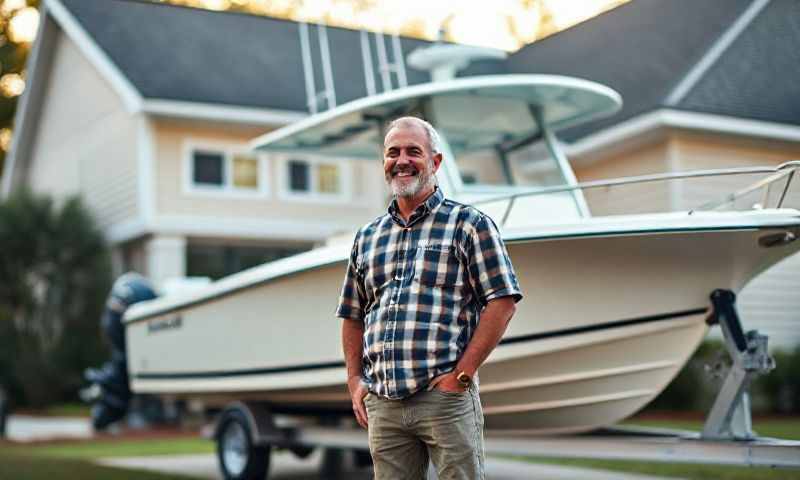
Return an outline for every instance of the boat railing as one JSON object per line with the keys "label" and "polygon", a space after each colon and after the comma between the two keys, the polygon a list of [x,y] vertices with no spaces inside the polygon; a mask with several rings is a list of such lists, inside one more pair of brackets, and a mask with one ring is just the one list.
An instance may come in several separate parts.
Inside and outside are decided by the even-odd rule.
{"label": "boat railing", "polygon": [[[786,206],[790,191],[798,183],[797,178],[800,174],[800,160],[793,160],[774,167],[742,167],[718,169],[709,169],[680,172],[670,172],[582,182],[572,185],[563,185],[539,187],[478,199],[470,203],[477,206],[504,202],[500,225],[505,226],[512,212],[523,200],[538,196],[566,193],[582,192],[589,200],[589,208],[592,215],[607,215],[607,212],[595,212],[590,194],[599,190],[607,192],[626,187],[663,182],[692,181],[691,180],[754,175],[761,175],[758,180],[728,191],[720,196],[713,187],[703,193],[714,195],[714,199],[701,201],[693,205],[684,205],[674,197],[681,195],[680,189],[674,189],[670,194],[670,211],[686,211],[690,214],[702,211],[717,211],[733,207],[743,198],[751,198],[760,192],[759,199],[748,204],[746,209],[782,208]],[[791,207],[800,208],[800,201]]]}

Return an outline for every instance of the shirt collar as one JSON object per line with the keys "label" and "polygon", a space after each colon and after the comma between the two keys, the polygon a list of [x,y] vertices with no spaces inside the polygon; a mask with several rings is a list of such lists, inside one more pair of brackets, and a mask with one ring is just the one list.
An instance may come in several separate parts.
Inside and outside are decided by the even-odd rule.
{"label": "shirt collar", "polygon": [[396,223],[402,226],[407,227],[412,225],[428,215],[432,211],[441,204],[444,199],[444,195],[437,186],[432,194],[421,204],[416,208],[409,218],[408,222],[405,222],[399,212],[396,196],[389,205],[388,212],[389,214]]}

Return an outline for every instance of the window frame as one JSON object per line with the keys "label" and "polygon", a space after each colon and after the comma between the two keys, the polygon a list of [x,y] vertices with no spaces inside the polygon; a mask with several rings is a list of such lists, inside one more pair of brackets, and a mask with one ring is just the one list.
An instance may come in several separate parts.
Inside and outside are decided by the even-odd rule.
{"label": "window frame", "polygon": [[[213,141],[194,139],[187,139],[183,145],[183,190],[185,194],[216,197],[221,196],[228,198],[263,198],[269,196],[270,192],[269,183],[269,158],[266,154],[252,151],[244,144],[229,142]],[[222,168],[223,184],[219,185],[202,184],[194,182],[194,153],[198,151],[205,151],[222,154],[223,162]],[[253,188],[239,187],[233,185],[233,171],[234,157],[242,154],[255,157],[257,166],[257,186]]]}
{"label": "window frame", "polygon": [[[350,201],[352,197],[352,166],[350,160],[302,154],[303,155],[282,155],[279,162],[280,166],[279,195],[281,199],[289,201],[324,203],[330,202],[341,203]],[[318,165],[332,165],[337,167],[339,171],[339,193],[334,193],[319,192],[318,187],[319,174]],[[291,190],[291,176],[290,165],[293,161],[306,163],[309,167],[309,190],[305,192]]]}

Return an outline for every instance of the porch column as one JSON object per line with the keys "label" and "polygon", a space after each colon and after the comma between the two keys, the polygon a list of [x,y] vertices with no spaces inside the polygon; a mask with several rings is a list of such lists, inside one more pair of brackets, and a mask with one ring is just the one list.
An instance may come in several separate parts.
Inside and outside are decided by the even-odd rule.
{"label": "porch column", "polygon": [[164,281],[171,278],[182,277],[186,276],[186,238],[182,236],[157,235],[148,240],[145,248],[146,254],[147,276],[159,290],[163,288]]}

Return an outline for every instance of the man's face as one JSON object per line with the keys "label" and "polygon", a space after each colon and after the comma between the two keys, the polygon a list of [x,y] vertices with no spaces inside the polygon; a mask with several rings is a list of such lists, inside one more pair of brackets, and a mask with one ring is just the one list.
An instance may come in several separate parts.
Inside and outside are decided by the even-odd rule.
{"label": "man's face", "polygon": [[430,149],[428,135],[422,126],[412,125],[400,125],[391,129],[385,137],[384,146],[384,170],[386,180],[395,195],[402,197],[411,198],[428,189],[432,189],[435,183],[433,177],[439,165],[441,158],[441,154],[433,155]]}

